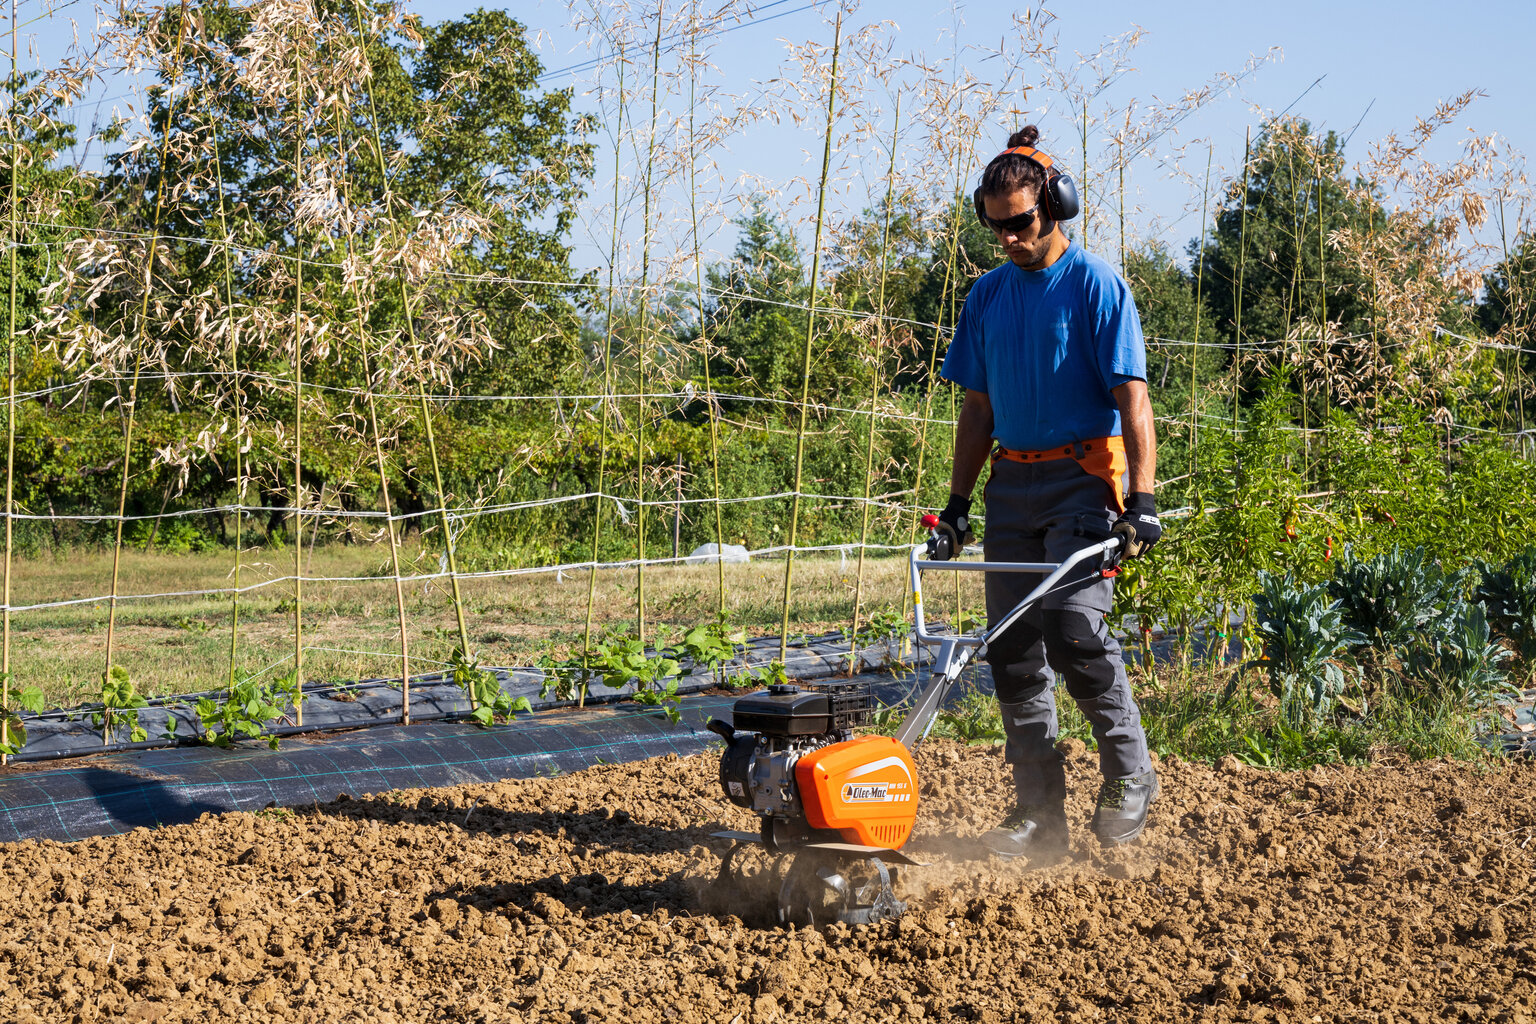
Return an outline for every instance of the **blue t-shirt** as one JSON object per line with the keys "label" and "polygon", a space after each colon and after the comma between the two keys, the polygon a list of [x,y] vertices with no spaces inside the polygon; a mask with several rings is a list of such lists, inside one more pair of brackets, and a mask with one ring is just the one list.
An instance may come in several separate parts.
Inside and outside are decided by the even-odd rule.
{"label": "blue t-shirt", "polygon": [[943,377],[963,387],[988,394],[994,414],[994,440],[1015,450],[1046,450],[1082,440],[1121,435],[1120,414],[1111,389],[1132,380],[1146,380],[1145,350],[1139,316],[1128,286],[1108,263],[1072,243],[1057,261],[1045,269],[1027,272],[1009,261],[981,276],[970,289],[942,368]]}

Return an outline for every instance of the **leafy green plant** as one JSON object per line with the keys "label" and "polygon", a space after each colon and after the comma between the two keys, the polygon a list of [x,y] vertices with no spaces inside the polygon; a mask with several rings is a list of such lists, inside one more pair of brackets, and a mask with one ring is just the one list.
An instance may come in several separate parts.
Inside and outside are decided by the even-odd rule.
{"label": "leafy green plant", "polygon": [[[291,672],[264,685],[256,678],[247,677],[238,680],[228,694],[221,698],[205,697],[198,700],[193,708],[201,727],[199,737],[203,743],[227,749],[236,739],[262,737],[268,724],[285,718],[287,705],[298,696],[297,675]],[[267,745],[274,750],[279,749],[279,737],[267,734]]]}
{"label": "leafy green plant", "polygon": [[11,755],[17,754],[26,746],[28,731],[17,713],[17,709],[29,711],[35,714],[43,712],[45,704],[45,698],[41,689],[35,686],[28,686],[10,692],[15,706],[0,708],[0,718],[4,721],[6,728],[6,741],[0,744],[0,753]]}
{"label": "leafy green plant", "polygon": [[678,656],[688,659],[692,664],[691,672],[707,672],[719,679],[721,665],[735,655],[746,638],[745,630],[731,630],[726,617],[722,616],[714,621],[696,625],[684,633],[674,648]]}
{"label": "leafy green plant", "polygon": [[454,652],[450,665],[452,682],[469,696],[472,706],[471,717],[482,726],[492,726],[498,718],[504,721],[511,719],[516,711],[531,712],[532,706],[526,697],[513,698],[505,692],[495,672],[482,668],[460,649]]}
{"label": "leafy green plant", "polygon": [[1474,565],[1482,578],[1474,591],[1475,598],[1485,606],[1491,627],[1511,642],[1527,668],[1536,665],[1536,548],[1531,548],[1514,556],[1501,567],[1480,561]]}
{"label": "leafy green plant", "polygon": [[897,608],[888,606],[867,615],[853,637],[856,644],[865,645],[879,643],[892,638],[903,636],[909,631],[910,625],[907,619]]}
{"label": "leafy green plant", "polygon": [[1493,638],[1486,612],[1482,604],[1461,604],[1449,619],[1426,631],[1407,654],[1403,686],[1411,692],[1426,692],[1464,707],[1482,704],[1509,687],[1509,677],[1503,666],[1513,655]]}
{"label": "leafy green plant", "polygon": [[1439,621],[1460,601],[1469,575],[1463,571],[1447,571],[1421,546],[1406,550],[1396,545],[1373,558],[1358,560],[1348,554],[1327,589],[1339,603],[1345,624],[1359,635],[1354,646],[1368,645],[1381,655],[1407,647],[1428,624]]}
{"label": "leafy green plant", "polygon": [[119,724],[128,726],[129,742],[142,742],[148,739],[147,731],[139,724],[139,710],[148,703],[137,691],[126,669],[118,665],[114,665],[103,674],[100,695],[102,708],[90,714],[93,725],[102,728],[104,742],[109,742],[112,734]]}
{"label": "leafy green plant", "polygon": [[785,663],[776,659],[763,666],[747,666],[744,671],[737,677],[737,681],[746,680],[745,686],[758,687],[764,687],[786,683],[790,682],[786,669]]}
{"label": "leafy green plant", "polygon": [[1292,726],[1329,714],[1355,677],[1355,666],[1349,662],[1347,650],[1363,642],[1362,636],[1345,625],[1339,600],[1331,599],[1326,586],[1299,584],[1289,574],[1278,576],[1259,571],[1260,592],[1254,597],[1256,631],[1263,644],[1263,656],[1254,664],[1266,670],[1271,692],[1280,702],[1282,718]]}
{"label": "leafy green plant", "polygon": [[1262,729],[1245,730],[1240,735],[1240,744],[1232,751],[1237,758],[1247,764],[1257,767],[1294,770],[1317,764],[1342,763],[1363,763],[1368,759],[1370,751],[1370,733],[1355,725],[1329,725],[1316,728],[1291,727],[1282,721],[1277,721]]}
{"label": "leafy green plant", "polygon": [[[547,676],[541,690],[541,697],[555,691],[562,700],[598,681],[611,689],[621,689],[633,682],[633,699],[640,704],[663,707],[670,721],[679,722],[680,681],[696,673],[710,673],[723,683],[739,684],[743,675],[756,678],[752,669],[727,681],[721,677],[720,667],[740,651],[746,632],[732,629],[723,615],[713,621],[695,625],[674,640],[652,650],[634,635],[616,633],[605,636],[585,653],[562,659],[544,658],[538,663]],[[690,662],[687,673],[683,673],[683,660]]]}
{"label": "leafy green plant", "polygon": [[875,711],[869,728],[872,733],[884,736],[894,736],[910,709],[905,705],[887,705],[881,704]]}

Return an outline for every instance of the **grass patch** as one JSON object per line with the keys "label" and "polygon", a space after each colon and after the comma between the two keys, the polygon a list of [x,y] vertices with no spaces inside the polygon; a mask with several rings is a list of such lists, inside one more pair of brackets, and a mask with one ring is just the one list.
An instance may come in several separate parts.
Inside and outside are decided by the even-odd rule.
{"label": "grass patch", "polygon": [[[334,582],[304,581],[305,679],[331,682],[399,675],[399,627],[387,547],[331,545],[305,556],[307,576],[360,578]],[[113,661],[126,668],[145,697],[224,688],[229,678],[232,615],[228,594],[119,599]],[[481,665],[532,665],[542,656],[565,659],[581,649],[588,602],[587,572],[462,580],[461,587],[475,656]],[[103,602],[14,613],[12,640],[13,680],[40,688],[51,706],[70,706],[98,698],[105,659],[107,604]],[[291,550],[246,552],[241,585],[277,581],[241,596],[235,669],[245,676],[281,675],[291,669],[294,624]],[[850,627],[857,579],[854,561],[823,557],[797,559],[791,617],[799,633],[814,634]],[[98,596],[109,591],[111,551],[85,551],[16,560],[13,578],[16,605]],[[230,587],[231,552],[170,554],[124,551],[120,593],[147,594],[215,590]],[[715,617],[717,605],[715,566],[648,567],[646,579],[648,630],[678,631]],[[413,675],[447,668],[459,641],[447,579],[406,585],[405,605]],[[777,634],[780,625],[782,562],[763,561],[725,566],[727,615],[751,636]],[[635,571],[601,569],[596,576],[594,640],[603,632],[635,630]],[[870,559],[865,568],[864,615],[899,616],[906,587],[906,560],[897,556]],[[961,602],[972,609],[983,605],[979,573],[961,579]],[[932,601],[937,618],[952,618],[956,591],[947,583]],[[436,572],[437,553],[413,549],[408,572]]]}

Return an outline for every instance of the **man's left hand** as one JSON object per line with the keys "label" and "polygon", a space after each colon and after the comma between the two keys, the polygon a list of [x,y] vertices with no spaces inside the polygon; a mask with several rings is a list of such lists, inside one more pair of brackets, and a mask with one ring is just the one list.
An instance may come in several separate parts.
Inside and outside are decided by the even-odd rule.
{"label": "man's left hand", "polygon": [[1114,524],[1113,533],[1124,535],[1125,539],[1122,554],[1123,558],[1137,558],[1149,551],[1161,537],[1162,530],[1152,493],[1136,492],[1127,497],[1126,509]]}

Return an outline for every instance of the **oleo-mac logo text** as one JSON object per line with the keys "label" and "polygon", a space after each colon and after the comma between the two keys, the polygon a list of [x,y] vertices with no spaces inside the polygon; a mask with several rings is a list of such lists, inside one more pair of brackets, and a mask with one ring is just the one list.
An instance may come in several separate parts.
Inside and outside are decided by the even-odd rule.
{"label": "oleo-mac logo text", "polygon": [[852,803],[865,802],[882,802],[888,800],[888,791],[889,787],[887,783],[845,783],[842,789],[842,799],[846,802]]}

